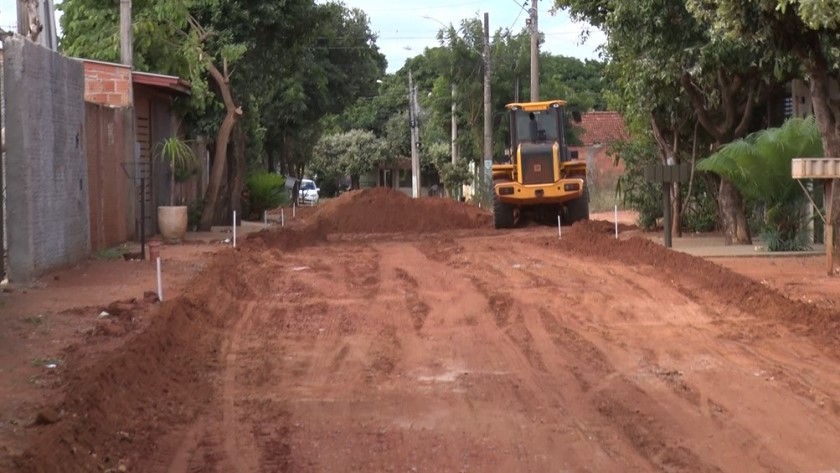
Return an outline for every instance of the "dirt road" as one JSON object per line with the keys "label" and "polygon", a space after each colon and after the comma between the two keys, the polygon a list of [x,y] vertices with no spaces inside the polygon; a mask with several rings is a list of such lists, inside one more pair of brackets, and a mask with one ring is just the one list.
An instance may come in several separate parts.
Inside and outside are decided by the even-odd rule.
{"label": "dirt road", "polygon": [[128,342],[123,353],[77,374],[69,388],[62,421],[42,429],[19,469],[57,471],[70,465],[80,468],[119,468],[147,472],[377,471],[624,472],[826,472],[840,471],[840,364],[837,357],[836,314],[797,302],[722,268],[639,241],[616,243],[592,225],[570,229],[559,242],[551,229],[527,229],[504,233],[456,230],[434,235],[406,235],[372,238],[336,237],[309,247],[296,238],[252,242],[252,247],[220,255],[193,294],[167,304],[148,330]]}

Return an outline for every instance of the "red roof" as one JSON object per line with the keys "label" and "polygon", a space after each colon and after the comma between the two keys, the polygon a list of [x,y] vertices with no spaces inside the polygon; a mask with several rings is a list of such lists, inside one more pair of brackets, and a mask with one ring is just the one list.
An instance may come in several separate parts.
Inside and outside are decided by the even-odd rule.
{"label": "red roof", "polygon": [[607,144],[618,141],[626,140],[628,135],[623,117],[618,112],[606,111],[597,111],[583,114],[581,118],[581,123],[575,125],[579,132],[579,136],[581,143],[585,146],[590,146],[600,144]]}
{"label": "red roof", "polygon": [[191,89],[191,85],[186,81],[177,77],[159,74],[140,72],[132,72],[132,81],[136,84],[140,84],[167,89],[173,92],[180,93],[186,95],[190,95]]}

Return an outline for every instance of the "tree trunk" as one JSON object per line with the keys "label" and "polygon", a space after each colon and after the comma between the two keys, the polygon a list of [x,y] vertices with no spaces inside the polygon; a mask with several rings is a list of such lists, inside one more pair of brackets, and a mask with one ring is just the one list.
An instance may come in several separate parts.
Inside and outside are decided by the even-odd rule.
{"label": "tree trunk", "polygon": [[351,175],[351,188],[355,190],[360,188],[360,176],[356,174],[357,175]]}
{"label": "tree trunk", "polygon": [[274,173],[275,171],[275,160],[273,151],[269,150],[266,152],[267,160],[267,168],[268,172]]}
{"label": "tree trunk", "polygon": [[217,134],[215,146],[215,153],[211,175],[205,196],[201,219],[199,225],[200,231],[210,231],[217,209],[219,193],[221,187],[227,160],[227,150],[231,133],[236,123],[242,115],[242,111],[233,100],[230,87],[229,78],[222,74],[214,64],[209,63],[208,68],[210,73],[220,90],[226,110],[226,115]]}
{"label": "tree trunk", "polygon": [[682,237],[681,212],[682,207],[681,194],[681,187],[679,181],[672,184],[671,194],[672,192],[672,217],[671,224],[672,222],[671,234],[675,237]]}
{"label": "tree trunk", "polygon": [[[840,110],[831,100],[831,79],[826,69],[822,67],[822,62],[810,63],[805,62],[810,78],[810,88],[816,121],[819,128],[825,156],[835,158],[840,157],[840,130],[837,125],[840,121]],[[826,246],[833,243],[834,247],[833,255],[836,255],[840,249],[840,241],[837,237],[840,232],[840,218],[840,192],[834,191],[834,200],[831,205],[832,211],[833,242],[825,241]],[[831,198],[826,195],[826,199]]]}
{"label": "tree trunk", "polygon": [[752,244],[748,222],[744,210],[744,205],[740,193],[731,181],[721,178],[718,195],[718,204],[720,214],[723,220],[726,245],[741,244]]}

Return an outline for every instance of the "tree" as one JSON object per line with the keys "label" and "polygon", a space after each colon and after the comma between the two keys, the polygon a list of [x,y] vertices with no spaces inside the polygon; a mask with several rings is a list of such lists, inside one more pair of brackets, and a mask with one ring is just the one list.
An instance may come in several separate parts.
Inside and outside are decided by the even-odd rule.
{"label": "tree", "polygon": [[823,154],[819,131],[813,117],[805,119],[795,117],[787,121],[783,126],[756,132],[726,145],[713,155],[699,164],[697,169],[717,173],[733,182],[745,196],[761,203],[765,206],[764,239],[773,251],[782,250],[786,251],[805,249],[809,239],[803,205],[805,198],[799,186],[791,176],[791,160],[800,157],[817,157]]}
{"label": "tree", "polygon": [[[801,66],[808,78],[815,117],[819,129],[824,151],[828,156],[840,156],[840,102],[831,98],[832,86],[840,76],[840,65],[837,52],[840,45],[840,14],[835,1],[791,0],[688,0],[687,4],[693,13],[710,24],[712,32],[719,38],[737,38],[748,46],[752,57],[760,61],[767,61],[773,58],[785,58],[792,59]],[[840,230],[840,223],[836,217],[840,216],[840,193],[833,204],[835,228],[834,235]]]}
{"label": "tree", "polygon": [[357,130],[351,130],[347,132],[322,136],[316,145],[314,151],[315,159],[312,164],[312,168],[322,177],[329,179],[345,175],[351,176],[351,187],[358,190],[360,176],[374,170],[380,165],[387,161],[386,146],[384,142],[369,131]]}
{"label": "tree", "polygon": [[[133,67],[140,71],[162,73],[188,77],[190,68],[186,57],[181,54],[182,38],[187,25],[186,16],[191,6],[195,4],[195,0],[176,1],[132,0]],[[120,62],[119,23],[119,3],[112,0],[64,0],[55,6],[62,14],[60,21],[61,30],[60,47],[65,55],[112,62]]]}
{"label": "tree", "polygon": [[308,30],[283,41],[287,43],[293,42],[286,51],[277,50],[276,54],[292,61],[286,74],[280,79],[266,100],[270,103],[264,109],[266,128],[267,149],[278,149],[280,165],[283,172],[296,176],[301,174],[312,157],[312,143],[317,142],[320,134],[319,121],[329,114],[338,115],[362,97],[374,96],[377,88],[377,80],[384,77],[386,62],[375,43],[376,36],[370,31],[368,16],[360,9],[349,9],[338,2],[320,5],[304,19],[299,19],[299,25]]}
{"label": "tree", "polygon": [[[364,12],[332,2],[319,5],[311,0],[289,0],[282,2],[245,2],[234,0],[134,0],[134,55],[136,69],[187,77],[193,85],[193,96],[184,111],[188,133],[216,136],[210,145],[214,156],[202,220],[202,228],[226,219],[231,210],[241,210],[240,200],[250,162],[262,160],[261,150],[266,150],[269,168],[280,168],[284,173],[299,175],[312,155],[312,148],[320,133],[317,123],[326,113],[339,113],[361,95],[372,95],[376,88],[376,79],[384,75],[385,59],[379,52]],[[64,11],[62,46],[69,55],[115,61],[119,56],[118,11],[113,0],[64,0],[60,8]]]}
{"label": "tree", "polygon": [[[659,149],[662,162],[672,158],[677,162],[689,155],[700,138],[714,150],[734,139],[742,137],[755,128],[756,119],[755,112],[780,88],[785,70],[782,63],[775,61],[753,61],[750,48],[742,41],[710,35],[710,24],[692,15],[682,0],[646,0],[638,2],[626,2],[619,0],[556,0],[556,6],[569,9],[573,17],[586,20],[605,31],[609,37],[605,51],[611,60],[607,70],[618,90],[616,97],[624,114],[636,120],[649,123],[651,134]],[[732,183],[724,178],[718,185],[718,204],[728,242],[747,243],[751,241],[743,201]],[[679,224],[679,199],[675,199],[675,225]],[[677,198],[681,193],[676,184],[671,194]],[[700,126],[702,134],[694,133],[695,123]]]}

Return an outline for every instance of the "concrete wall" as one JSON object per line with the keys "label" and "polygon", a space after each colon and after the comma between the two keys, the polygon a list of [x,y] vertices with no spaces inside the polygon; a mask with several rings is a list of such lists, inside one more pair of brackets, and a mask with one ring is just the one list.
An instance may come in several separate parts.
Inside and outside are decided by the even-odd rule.
{"label": "concrete wall", "polygon": [[87,167],[84,150],[84,71],[81,63],[17,37],[4,39],[4,93],[6,106],[7,140],[6,167],[8,191],[7,210],[10,279],[14,281],[29,280],[52,268],[72,263],[87,257],[90,251],[90,234]]}

